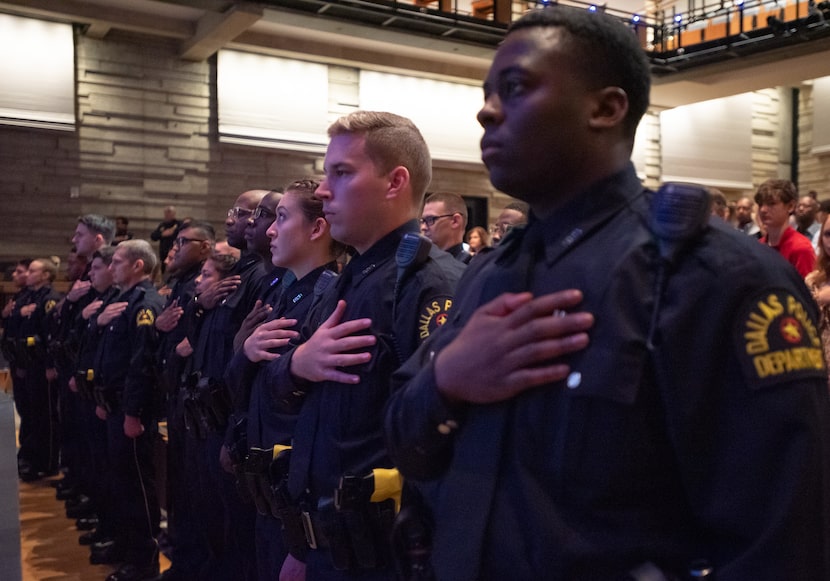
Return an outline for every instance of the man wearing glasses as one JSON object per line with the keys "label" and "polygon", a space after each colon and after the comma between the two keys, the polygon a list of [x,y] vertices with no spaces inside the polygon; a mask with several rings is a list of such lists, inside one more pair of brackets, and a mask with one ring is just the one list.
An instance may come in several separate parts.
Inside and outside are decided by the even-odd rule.
{"label": "man wearing glasses", "polygon": [[163,574],[162,579],[172,579],[189,571],[195,571],[207,557],[208,549],[197,533],[197,525],[189,508],[185,445],[186,439],[183,404],[178,395],[179,380],[186,361],[176,353],[176,346],[185,338],[188,325],[187,319],[182,319],[186,308],[195,296],[195,280],[199,276],[203,263],[212,253],[215,237],[214,228],[209,224],[196,222],[183,229],[174,242],[175,254],[169,268],[172,277],[169,284],[171,290],[164,309],[156,319],[155,326],[160,338],[158,356],[161,387],[167,395],[167,426],[168,432],[167,465],[168,507],[168,539],[172,547],[171,568]]}
{"label": "man wearing glasses", "polygon": [[490,233],[492,237],[493,245],[497,246],[512,228],[526,224],[528,220],[528,215],[529,209],[527,204],[520,202],[514,202],[507,205],[499,215],[496,222],[490,228]]}
{"label": "man wearing glasses", "polygon": [[430,195],[426,200],[420,221],[421,233],[428,238],[437,246],[465,264],[469,263],[472,256],[464,247],[463,242],[467,221],[467,210],[465,202],[461,196],[453,193],[438,192]]}

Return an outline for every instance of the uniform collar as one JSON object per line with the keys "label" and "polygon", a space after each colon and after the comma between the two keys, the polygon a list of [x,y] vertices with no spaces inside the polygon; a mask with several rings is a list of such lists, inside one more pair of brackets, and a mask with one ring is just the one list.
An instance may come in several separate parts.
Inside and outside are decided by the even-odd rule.
{"label": "uniform collar", "polygon": [[413,219],[403,224],[386,235],[379,240],[363,254],[356,254],[345,268],[350,271],[351,283],[356,285],[381,264],[391,259],[394,260],[399,244],[404,235],[411,232],[418,233],[419,229],[418,221]]}
{"label": "uniform collar", "polygon": [[571,248],[576,245],[590,233],[612,218],[625,208],[632,205],[633,201],[644,193],[644,189],[634,169],[633,165],[629,163],[625,169],[607,178],[596,183],[570,200],[546,219],[538,220],[531,214],[527,230],[541,228],[546,263],[550,265]]}

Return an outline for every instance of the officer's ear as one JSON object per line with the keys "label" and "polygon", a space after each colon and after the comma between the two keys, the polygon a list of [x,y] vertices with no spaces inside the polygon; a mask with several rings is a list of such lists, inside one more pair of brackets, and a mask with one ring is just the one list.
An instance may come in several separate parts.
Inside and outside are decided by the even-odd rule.
{"label": "officer's ear", "polygon": [[388,174],[389,184],[386,195],[387,200],[398,197],[404,194],[406,189],[410,182],[410,177],[409,170],[403,166],[397,166]]}
{"label": "officer's ear", "polygon": [[138,258],[133,264],[131,268],[132,268],[133,272],[138,273],[144,273],[144,268],[145,264],[143,260],[143,259]]}
{"label": "officer's ear", "polygon": [[619,126],[623,124],[627,115],[629,106],[628,97],[623,88],[611,86],[594,91],[591,96],[592,104],[588,125],[593,129],[608,129]]}
{"label": "officer's ear", "polygon": [[328,232],[329,226],[327,221],[323,217],[319,217],[314,220],[310,234],[310,240],[317,240],[323,236]]}

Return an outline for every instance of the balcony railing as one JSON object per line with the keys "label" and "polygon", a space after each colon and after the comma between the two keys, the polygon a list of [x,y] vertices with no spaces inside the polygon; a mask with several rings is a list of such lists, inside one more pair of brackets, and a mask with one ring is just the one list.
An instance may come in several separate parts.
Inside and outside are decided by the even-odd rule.
{"label": "balcony railing", "polygon": [[497,46],[511,22],[526,12],[556,3],[593,11],[603,11],[624,21],[638,37],[651,62],[656,76],[669,74],[691,67],[759,52],[830,37],[830,1],[800,0],[723,0],[693,8],[685,12],[662,10],[652,14],[626,12],[580,0],[528,0],[524,1],[500,0],[264,0],[268,4],[317,14],[323,17],[341,19],[488,46]]}

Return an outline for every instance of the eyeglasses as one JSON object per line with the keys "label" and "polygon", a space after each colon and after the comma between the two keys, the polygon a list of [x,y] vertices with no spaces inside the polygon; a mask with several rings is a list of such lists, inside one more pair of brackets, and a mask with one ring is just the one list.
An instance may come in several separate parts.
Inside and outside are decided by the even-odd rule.
{"label": "eyeglasses", "polygon": [[420,224],[425,225],[431,228],[439,218],[450,217],[454,215],[454,213],[450,213],[452,214],[448,214],[436,216],[429,216],[423,217],[419,219]]}
{"label": "eyeglasses", "polygon": [[254,211],[252,215],[252,219],[256,220],[262,217],[271,218],[276,218],[276,213],[262,206],[258,206]]}
{"label": "eyeglasses", "polygon": [[233,219],[237,219],[246,217],[252,214],[252,211],[244,208],[236,207],[232,207],[234,208],[229,209],[227,213],[227,217]]}
{"label": "eyeglasses", "polygon": [[199,239],[191,238],[180,236],[174,242],[175,247],[180,247],[188,243],[193,242],[204,242],[204,239]]}

